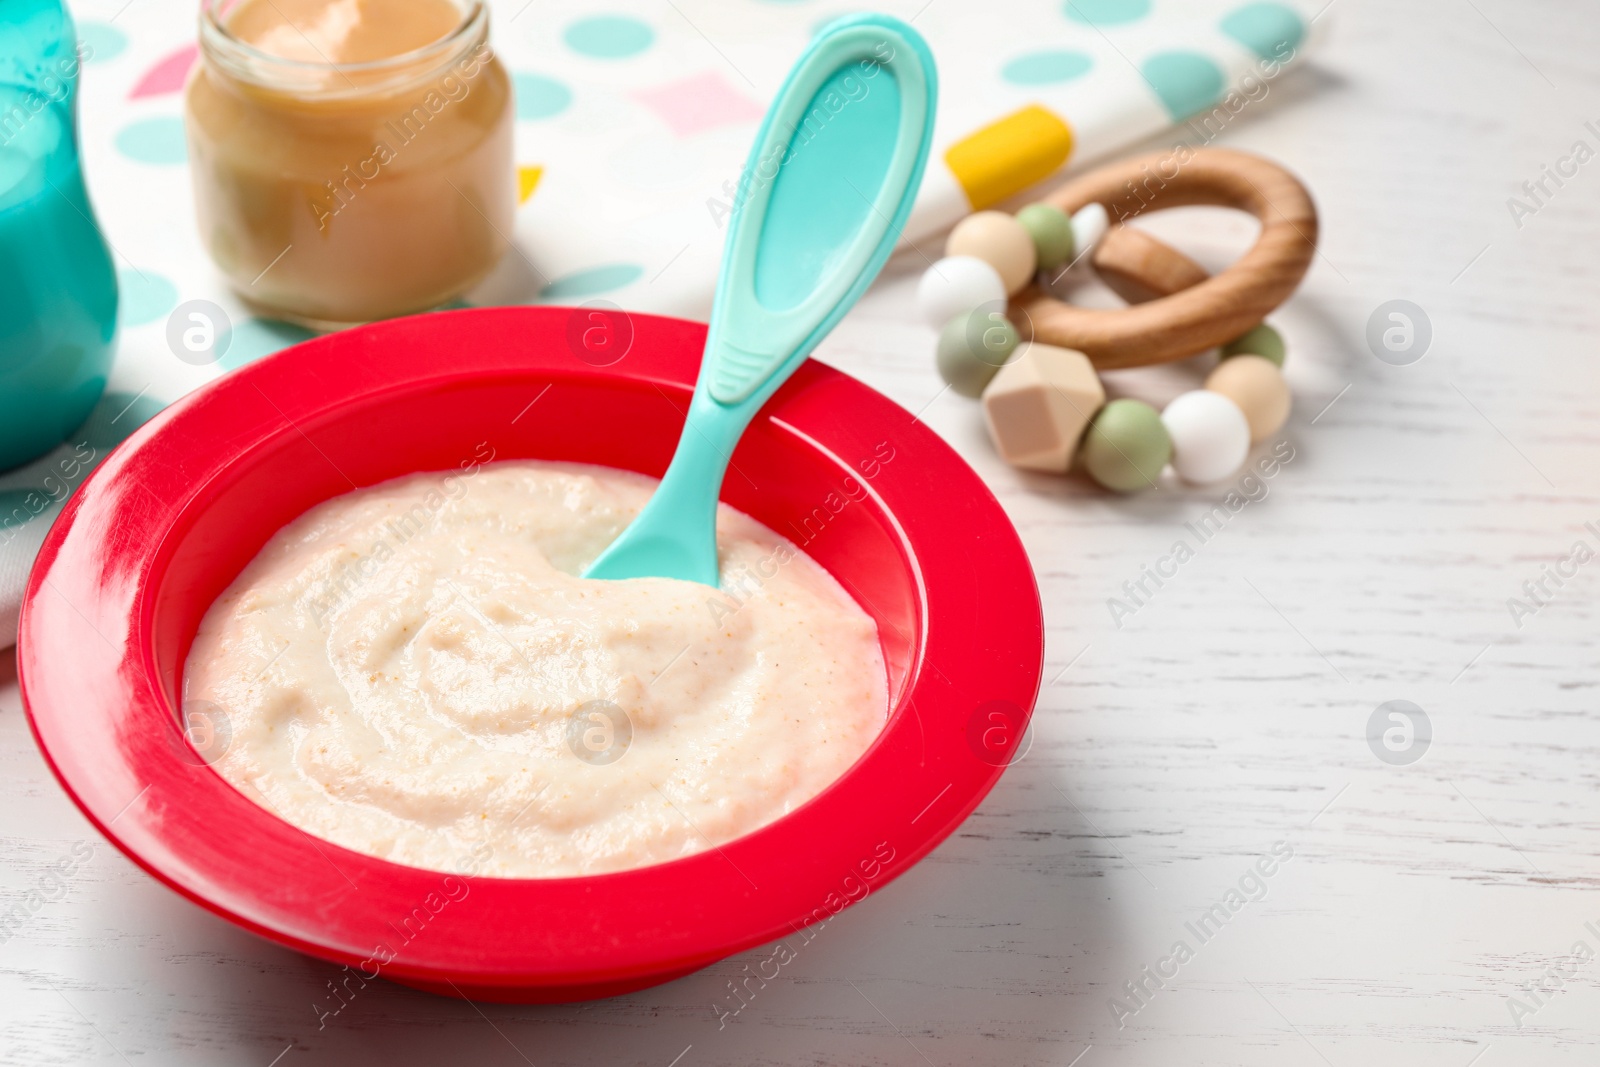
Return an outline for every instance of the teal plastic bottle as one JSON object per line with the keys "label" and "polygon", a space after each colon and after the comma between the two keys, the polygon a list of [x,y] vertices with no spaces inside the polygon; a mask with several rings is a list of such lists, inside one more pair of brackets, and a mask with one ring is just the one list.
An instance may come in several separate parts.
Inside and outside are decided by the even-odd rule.
{"label": "teal plastic bottle", "polygon": [[0,0],[0,470],[12,468],[50,451],[87,418],[103,391],[113,358],[118,299],[116,276],[106,242],[96,222],[83,180],[78,150],[76,101],[81,64],[73,22],[59,0]]}

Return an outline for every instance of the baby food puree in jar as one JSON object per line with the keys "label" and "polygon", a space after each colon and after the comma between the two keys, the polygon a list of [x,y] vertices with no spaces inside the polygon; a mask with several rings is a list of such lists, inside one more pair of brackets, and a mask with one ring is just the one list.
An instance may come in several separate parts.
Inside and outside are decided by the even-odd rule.
{"label": "baby food puree in jar", "polygon": [[821,792],[863,754],[887,721],[887,680],[875,623],[825,570],[786,539],[724,504],[718,510],[721,588],[673,579],[594,580],[577,577],[638,513],[657,483],[643,475],[594,466],[517,461],[491,463],[487,447],[455,472],[417,474],[346,494],[314,508],[278,532],[204,616],[185,667],[185,717],[208,727],[207,759],[239,790],[288,822],[342,846],[412,866],[512,877],[589,875],[659,863],[713,848],[775,820]]}
{"label": "baby food puree in jar", "polygon": [[508,246],[516,202],[510,80],[488,44],[488,15],[480,0],[205,0],[200,19],[201,60],[187,87],[187,127],[200,237],[241,296],[270,313],[319,326],[337,326],[425,310],[455,297],[487,274]]}

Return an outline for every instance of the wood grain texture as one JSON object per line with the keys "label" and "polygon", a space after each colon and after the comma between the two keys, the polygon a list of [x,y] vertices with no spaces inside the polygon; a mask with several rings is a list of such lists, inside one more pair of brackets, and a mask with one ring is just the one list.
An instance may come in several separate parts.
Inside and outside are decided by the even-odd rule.
{"label": "wood grain texture", "polygon": [[1204,147],[1178,151],[1165,149],[1101,166],[1047,194],[1042,200],[1071,214],[1094,202],[1103,205],[1116,227],[1149,212],[1188,206],[1232,207],[1256,217],[1261,227],[1257,241],[1234,263],[1215,276],[1134,307],[1113,310],[1073,306],[1034,286],[1016,296],[1009,313],[1027,337],[1085,353],[1099,369],[1115,369],[1183,359],[1230,341],[1260,323],[1296,289],[1314,257],[1319,230],[1316,209],[1304,185],[1280,165],[1254,153]]}
{"label": "wood grain texture", "polygon": [[1118,226],[1110,228],[1090,254],[1090,262],[1099,278],[1115,293],[1130,304],[1142,304],[1200,284],[1211,277],[1210,273],[1188,256],[1143,230],[1128,226]]}
{"label": "wood grain texture", "polygon": [[[1119,629],[1106,605],[1223,500],[1226,489],[1167,488],[1130,499],[1111,498],[1079,480],[1015,472],[993,455],[977,403],[942,391],[913,295],[925,259],[903,255],[819,354],[896,398],[968,458],[1010,512],[1033,558],[1045,605],[1048,663],[1031,749],[960,831],[905,877],[840,915],[724,1029],[710,1005],[760,949],[658,989],[595,1004],[542,1008],[472,1007],[376,983],[318,1028],[331,968],[258,941],[180,900],[104,845],[0,952],[0,1064],[114,1067],[420,1067],[424,1064],[829,1067],[1588,1067],[1600,1057],[1600,959],[1580,967],[1518,1026],[1507,1004],[1600,927],[1600,558],[1583,565],[1518,626],[1506,605],[1600,526],[1600,159],[1548,189],[1534,215],[1513,219],[1506,203],[1600,124],[1600,14],[1583,2],[1335,0],[1308,67],[1277,80],[1217,140],[1285,160],[1314,189],[1325,225],[1319,252],[1299,293],[1271,318],[1287,339],[1297,408],[1281,435],[1296,455]],[[13,687],[0,667],[0,902],[9,907],[79,840],[99,840],[58,789],[33,746]],[[1120,1029],[1108,1006],[1280,839],[1295,849],[1250,902]],[[1184,208],[1137,222],[1216,271],[1255,238],[1242,214]],[[1433,719],[1432,748],[1406,768],[1380,762],[1364,738],[1373,709],[1394,698],[1416,701]],[[1432,321],[1432,348],[1410,367],[1380,363],[1365,341],[1374,311],[1395,298],[1416,302]],[[1200,384],[1208,359],[1105,374],[1111,389],[1160,399]],[[972,15],[964,4],[882,3],[936,37]],[[674,0],[737,64],[746,65],[709,3]],[[116,24],[131,33],[189,15],[168,5],[134,3]],[[511,32],[559,33],[534,7]],[[1112,308],[1121,302],[1089,285],[1073,299]],[[138,262],[137,234],[109,236]],[[496,7],[499,34],[516,5]]]}

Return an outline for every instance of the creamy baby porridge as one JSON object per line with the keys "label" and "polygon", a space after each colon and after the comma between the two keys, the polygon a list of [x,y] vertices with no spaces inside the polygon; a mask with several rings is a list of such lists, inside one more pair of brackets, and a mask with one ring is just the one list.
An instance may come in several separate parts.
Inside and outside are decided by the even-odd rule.
{"label": "creamy baby porridge", "polygon": [[569,876],[633,868],[700,852],[756,829],[819,794],[862,754],[886,722],[886,678],[874,624],[830,575],[783,538],[725,505],[717,518],[725,591],[674,580],[592,581],[574,577],[623,529],[653,491],[655,480],[605,467],[519,461],[463,464],[463,471],[408,476],[327,501],[281,530],[207,612],[186,664],[185,707],[209,707],[228,743],[214,765],[238,789],[288,822],[345,847],[413,866],[513,877]]}

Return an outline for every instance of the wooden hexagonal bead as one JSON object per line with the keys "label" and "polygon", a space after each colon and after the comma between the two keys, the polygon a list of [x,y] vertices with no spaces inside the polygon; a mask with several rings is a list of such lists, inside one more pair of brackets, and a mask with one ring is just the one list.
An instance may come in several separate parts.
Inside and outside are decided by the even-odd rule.
{"label": "wooden hexagonal bead", "polygon": [[1088,357],[1082,352],[1034,342],[1020,344],[1009,362],[996,374],[982,394],[985,417],[992,440],[1003,458],[1016,467],[1061,474],[1070,467],[1075,450],[1091,419],[1105,402],[1104,388]]}

